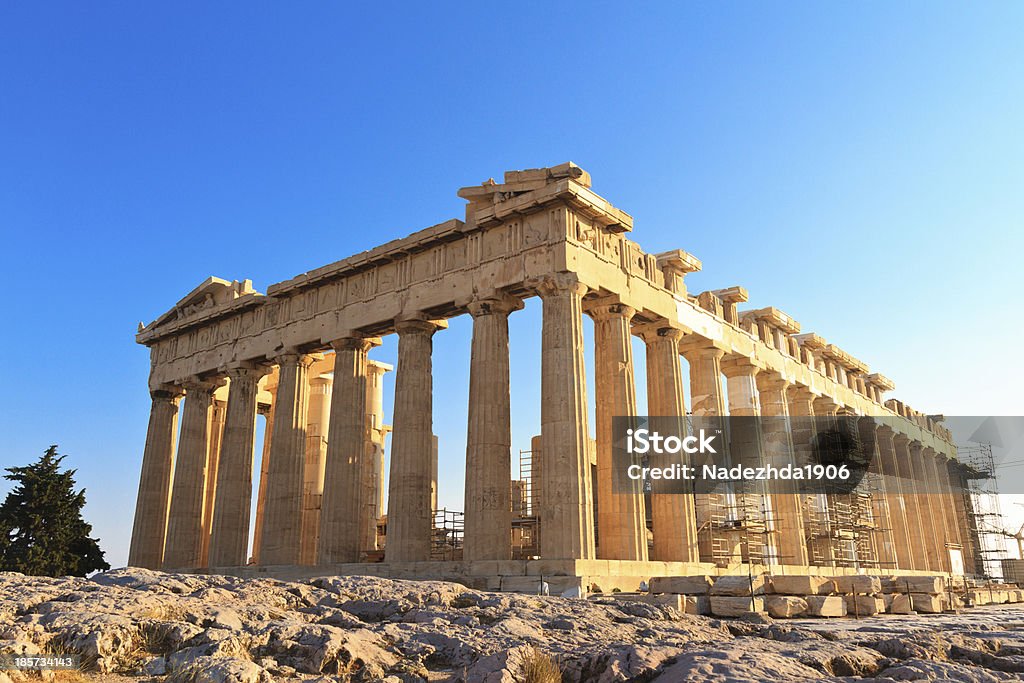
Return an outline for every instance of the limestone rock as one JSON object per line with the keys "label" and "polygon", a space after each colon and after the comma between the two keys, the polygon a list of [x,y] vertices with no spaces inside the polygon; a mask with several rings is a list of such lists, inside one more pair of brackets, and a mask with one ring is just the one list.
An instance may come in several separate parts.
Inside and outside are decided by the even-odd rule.
{"label": "limestone rock", "polygon": [[753,597],[749,596],[743,597],[711,595],[710,600],[710,605],[712,614],[725,617],[734,617],[753,612],[763,612],[765,608],[765,601],[763,597]]}
{"label": "limestone rock", "polygon": [[741,596],[760,595],[765,592],[765,583],[763,574],[750,577],[743,575],[735,576],[724,576],[718,577],[710,591],[711,596],[729,596],[736,597]]}
{"label": "limestone rock", "polygon": [[892,577],[893,588],[892,592],[913,593],[921,593],[938,594],[945,591],[945,582],[942,576],[927,576],[900,575]]}
{"label": "limestone rock", "polygon": [[687,595],[707,595],[714,584],[714,577],[707,575],[697,575],[695,576],[678,576],[652,577],[650,584],[650,593],[673,593]]}
{"label": "limestone rock", "polygon": [[789,596],[775,595],[766,597],[766,605],[768,613],[773,617],[778,618],[789,618],[800,615],[806,612],[808,608],[808,604],[805,599],[795,596]]}
{"label": "limestone rock", "polygon": [[771,576],[769,585],[771,591],[777,594],[802,596],[809,595],[827,595],[834,591],[835,586],[833,581],[822,576],[795,575],[783,576]]}
{"label": "limestone rock", "polygon": [[877,576],[854,575],[850,576],[837,576],[832,579],[836,588],[836,592],[844,594],[874,594],[881,591],[881,579]]}
{"label": "limestone rock", "polygon": [[841,617],[846,615],[846,604],[842,596],[807,596],[805,599],[808,605],[807,616],[826,617]]}
{"label": "limestone rock", "polygon": [[943,609],[942,601],[939,596],[921,593],[911,593],[911,600],[914,611],[924,613],[941,613]]}
{"label": "limestone rock", "polygon": [[885,611],[885,601],[883,598],[869,595],[844,595],[847,614],[860,617],[871,616]]}
{"label": "limestone rock", "polygon": [[910,614],[914,612],[912,602],[910,596],[905,594],[891,594],[891,601],[887,608],[887,612],[894,614]]}

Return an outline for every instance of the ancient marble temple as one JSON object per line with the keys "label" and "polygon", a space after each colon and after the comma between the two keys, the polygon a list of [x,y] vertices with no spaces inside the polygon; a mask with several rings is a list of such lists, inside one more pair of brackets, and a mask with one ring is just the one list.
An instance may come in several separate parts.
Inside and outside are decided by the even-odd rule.
{"label": "ancient marble temple", "polygon": [[[550,168],[506,172],[503,179],[460,189],[466,220],[453,219],[255,292],[250,283],[209,278],[136,336],[151,352],[149,387],[152,402],[130,553],[130,565],[191,571],[288,576],[335,573],[454,578],[492,587],[513,587],[518,577],[559,576],[564,581],[633,589],[647,577],[712,571],[746,562],[793,569],[826,566],[839,573],[865,567],[956,573],[973,566],[964,475],[940,416],[927,416],[885,396],[894,383],[819,334],[801,333],[800,323],[776,307],[740,311],[748,292],[739,286],[691,294],[684,280],[702,264],[682,249],[652,255],[630,240],[633,218],[591,190],[591,176],[571,162]],[[750,526],[718,497],[612,490],[610,417],[636,413],[632,336],[645,344],[649,413],[701,420],[729,415],[824,416],[852,420],[877,450],[874,481],[857,519],[844,526],[839,519],[855,512],[856,502],[829,497],[772,496],[771,513]],[[432,351],[444,353],[446,319],[465,314],[473,316],[464,503],[459,530],[439,530],[436,516],[437,442],[432,430]],[[540,422],[532,450],[531,483],[513,475],[510,453],[509,320],[530,296],[542,305]],[[589,384],[584,371],[583,316],[593,318],[596,375]],[[398,335],[397,368],[369,359],[371,350],[390,334]],[[396,400],[386,413],[380,387],[392,370]],[[257,424],[264,425],[262,453],[254,453]],[[596,391],[596,415],[588,415],[587,391]],[[798,449],[796,433],[783,441]]]}

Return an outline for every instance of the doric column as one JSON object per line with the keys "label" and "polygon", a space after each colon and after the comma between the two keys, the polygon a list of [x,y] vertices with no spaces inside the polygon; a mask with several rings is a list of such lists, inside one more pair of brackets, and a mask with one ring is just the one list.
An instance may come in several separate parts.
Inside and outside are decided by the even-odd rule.
{"label": "doric column", "polygon": [[908,525],[908,507],[907,498],[910,494],[905,490],[903,481],[899,474],[894,438],[895,434],[890,427],[882,425],[876,431],[876,440],[880,470],[884,480],[895,555],[896,568],[910,570],[915,568]]}
{"label": "doric column", "polygon": [[593,503],[588,441],[586,388],[582,330],[582,296],[588,289],[572,273],[558,273],[544,278],[536,285],[543,302],[541,365],[542,375],[541,398],[542,447],[541,508],[541,553],[544,559],[594,559]]}
{"label": "doric column", "polygon": [[[782,377],[773,373],[760,372],[756,378],[762,417],[762,442],[765,461],[781,467],[788,463],[794,463],[794,447],[790,427],[788,396],[789,383]],[[794,493],[777,493],[770,496],[772,514],[771,525],[777,536],[776,546],[782,563],[803,566],[808,565],[808,554],[804,538],[801,501],[800,496]]]}
{"label": "doric column", "polygon": [[895,549],[892,518],[890,507],[891,497],[888,493],[888,483],[881,466],[879,435],[880,426],[876,417],[861,417],[857,422],[860,441],[865,452],[871,456],[865,478],[871,497],[875,530],[873,536],[876,541],[875,546],[878,556],[878,560],[880,568],[896,568],[898,560]]}
{"label": "doric column", "polygon": [[637,412],[630,326],[635,310],[617,302],[602,301],[585,308],[595,322],[595,366],[597,474],[597,543],[598,559],[647,561],[646,520],[642,487],[639,480],[628,479],[624,473],[613,471],[613,417],[618,416],[635,416]]}
{"label": "doric column", "polygon": [[359,547],[362,552],[374,552],[378,550],[377,525],[379,520],[385,513],[385,461],[384,454],[387,437],[391,429],[390,425],[385,425],[383,418],[383,377],[393,366],[369,359],[367,366],[367,393],[366,397],[367,415],[370,428],[362,472],[363,491],[362,495],[363,509],[360,513],[362,524]]}
{"label": "doric column", "polygon": [[437,322],[423,319],[411,319],[398,322],[395,327],[399,336],[395,394],[394,424],[389,487],[386,556],[388,562],[408,562],[429,560],[432,528],[431,491],[432,411],[432,336],[442,325]]}
{"label": "doric column", "polygon": [[950,534],[947,528],[947,519],[944,508],[946,502],[943,495],[936,460],[936,452],[930,447],[924,447],[921,452],[921,460],[923,475],[924,495],[929,512],[935,556],[938,562],[935,568],[944,571],[951,571],[951,564],[947,544]]}
{"label": "doric column", "polygon": [[368,450],[369,426],[367,422],[367,406],[368,352],[380,340],[355,337],[348,337],[331,342],[335,352],[334,378],[330,412],[326,466],[319,532],[320,540],[317,564],[322,565],[359,561],[365,509],[363,478]]}
{"label": "doric column", "polygon": [[211,403],[208,453],[207,457],[206,480],[207,484],[205,494],[203,521],[204,519],[203,538],[199,566],[209,567],[209,545],[212,532],[213,519],[217,493],[217,483],[227,405],[225,400],[219,399],[215,395]]}
{"label": "doric column", "polygon": [[322,375],[311,376],[309,380],[308,414],[306,436],[306,458],[304,468],[302,525],[300,549],[300,564],[310,566],[317,564],[323,495],[327,461],[328,433],[333,381],[331,377]]}
{"label": "doric column", "polygon": [[276,385],[266,387],[271,396],[271,403],[260,410],[260,414],[264,415],[265,420],[262,452],[260,457],[259,480],[255,518],[254,522],[252,559],[255,564],[260,565],[260,555],[264,514],[266,506],[266,495],[270,464],[270,451],[273,441],[274,408],[276,404]]}
{"label": "doric column", "polygon": [[213,514],[208,563],[210,567],[228,567],[245,566],[247,557],[253,481],[253,459],[258,383],[267,370],[266,366],[244,363],[227,371],[230,382],[225,421],[216,482],[216,502]]}
{"label": "doric column", "polygon": [[742,416],[756,416],[760,415],[759,397],[756,378],[760,369],[745,357],[734,356],[726,359],[721,363],[722,371],[727,379],[729,417]]}
{"label": "doric column", "polygon": [[[943,453],[935,452],[935,463],[938,491],[937,497],[940,501],[940,506],[943,511],[947,537],[947,543],[961,547],[961,557],[964,557],[962,536],[956,513],[956,502],[953,495],[948,465],[950,458]],[[947,548],[946,556],[949,561],[952,570],[952,562]]]}
{"label": "doric column", "polygon": [[[687,433],[685,420],[686,410],[679,347],[679,342],[684,336],[682,331],[669,327],[653,326],[640,333],[646,344],[646,362],[648,413],[652,416],[676,418],[676,433],[682,435]],[[658,493],[658,482],[653,482],[651,500],[654,543],[650,559],[662,561],[699,562],[694,496],[689,493]]]}
{"label": "doric column", "polygon": [[174,465],[174,453],[177,434],[178,407],[182,392],[178,387],[170,386],[151,392],[152,405],[143,458],[129,557],[129,566],[159,569],[162,563],[170,495],[171,475]]}
{"label": "doric column", "polygon": [[190,569],[200,567],[204,522],[203,518],[206,486],[206,473],[209,443],[210,412],[212,396],[219,383],[208,381],[191,380],[183,384],[186,391],[179,448],[175,466],[168,520],[168,528],[163,563],[164,568]]}
{"label": "doric column", "polygon": [[304,473],[306,457],[306,437],[309,393],[308,370],[314,357],[293,352],[284,354],[275,359],[279,367],[279,379],[274,417],[273,441],[271,447],[260,553],[260,565],[297,565],[300,561]]}
{"label": "doric column", "polygon": [[[903,472],[903,464],[906,463],[904,483],[910,486],[913,493],[910,497],[912,501],[913,520],[910,526],[911,544],[914,549],[914,559],[915,569],[922,570],[936,571],[939,566],[934,544],[934,536],[930,517],[931,513],[923,493],[925,486],[923,464],[921,460],[922,443],[915,441],[911,441],[903,435],[898,435],[896,439],[897,455]],[[899,458],[901,450],[905,453],[905,458]]]}
{"label": "doric column", "polygon": [[522,307],[522,301],[507,296],[497,295],[472,301],[468,307],[473,319],[465,482],[464,560],[506,560],[511,558],[511,442],[509,340],[508,315]]}
{"label": "doric column", "polygon": [[[688,362],[692,411],[692,429],[697,434],[701,428],[711,434],[717,429],[724,430],[722,419],[726,412],[722,381],[721,361],[725,352],[711,345],[710,341],[691,335],[692,341],[688,338],[685,343],[680,343],[680,351]],[[723,504],[723,494],[695,494],[694,499],[698,528],[710,529],[714,514],[714,507]],[[712,534],[698,532],[698,545],[700,562],[716,562]]]}

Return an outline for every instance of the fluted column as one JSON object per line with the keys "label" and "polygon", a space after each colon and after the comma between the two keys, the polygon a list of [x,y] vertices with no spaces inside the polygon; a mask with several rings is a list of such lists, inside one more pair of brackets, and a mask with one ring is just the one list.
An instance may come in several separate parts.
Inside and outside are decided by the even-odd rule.
{"label": "fluted column", "polygon": [[473,331],[470,370],[469,404],[465,482],[464,560],[506,560],[511,558],[511,420],[508,315],[523,306],[520,300],[509,297],[495,296],[470,302],[469,310],[473,318]]}
{"label": "fluted column", "polygon": [[436,321],[413,319],[398,322],[395,327],[399,336],[395,394],[394,425],[389,485],[386,558],[390,562],[408,562],[429,560],[430,555],[432,524],[431,494],[432,410],[432,336],[440,326]]}
{"label": "fluted column", "polygon": [[[680,350],[689,367],[692,419],[692,428],[695,434],[702,429],[711,434],[717,429],[724,431],[723,417],[726,413],[724,393],[722,389],[721,361],[725,352],[711,345],[710,341],[691,335],[692,339],[680,343]],[[723,495],[699,493],[694,495],[694,502],[698,528],[708,530],[713,522],[713,507],[723,504]],[[721,559],[715,557],[711,533],[698,531],[699,560],[703,562],[713,562]]]}
{"label": "fluted column", "polygon": [[273,441],[271,447],[260,553],[260,565],[297,565],[300,559],[304,476],[309,393],[308,370],[313,361],[313,356],[287,352],[275,359],[279,366],[279,379],[274,417]]}
{"label": "fluted column", "polygon": [[617,416],[635,416],[637,411],[630,325],[635,310],[616,302],[603,301],[586,307],[595,324],[595,362],[597,477],[597,543],[598,559],[647,561],[646,518],[641,481],[627,478],[624,473],[615,471],[613,459],[613,418]]}
{"label": "fluted column", "polygon": [[197,569],[201,559],[207,462],[209,443],[210,411],[213,393],[218,386],[216,382],[193,380],[183,384],[186,391],[179,448],[176,460],[168,518],[168,528],[163,563],[164,568]]}
{"label": "fluted column", "polygon": [[881,466],[879,435],[880,425],[875,417],[862,417],[857,421],[860,441],[866,453],[870,454],[870,460],[865,478],[869,484],[876,484],[871,494],[875,531],[873,535],[878,558],[879,566],[883,568],[896,568],[898,559],[895,549],[892,516],[890,508],[891,497],[888,493],[888,483]]}
{"label": "fluted column", "polygon": [[379,343],[378,339],[347,337],[331,343],[335,351],[334,377],[329,424],[326,466],[320,523],[318,565],[359,561],[365,507],[363,477],[368,455],[367,443],[369,435],[366,406],[369,350]]}
{"label": "fluted column", "polygon": [[947,520],[944,508],[945,501],[942,493],[936,460],[936,452],[930,447],[924,447],[921,452],[921,461],[923,477],[924,495],[929,511],[929,520],[931,524],[934,553],[937,562],[936,569],[943,571],[951,571],[951,566],[947,544],[950,534],[947,528]]}
{"label": "fluted column", "polygon": [[[679,352],[679,342],[684,336],[682,330],[655,326],[640,333],[646,344],[647,394],[649,415],[675,419],[675,433],[682,435],[687,433],[685,418],[686,412],[683,381]],[[658,493],[660,481],[652,482],[651,511],[653,530],[653,547],[650,559],[662,561],[699,562],[699,556],[694,498],[693,493]]]}
{"label": "fluted column", "polygon": [[[956,503],[953,495],[948,465],[950,458],[943,453],[935,452],[935,464],[940,506],[943,511],[947,537],[947,543],[959,546],[961,550],[961,556],[965,557],[963,550],[964,545],[956,512]],[[952,570],[952,564],[947,548],[946,557]]]}
{"label": "fluted column", "polygon": [[253,461],[258,383],[267,370],[265,366],[246,363],[228,370],[229,392],[216,481],[216,491],[209,550],[209,567],[242,566],[246,564],[253,483]]}
{"label": "fluted column", "polygon": [[543,302],[541,369],[542,375],[541,398],[542,473],[541,478],[541,553],[544,559],[594,559],[593,503],[588,440],[586,387],[582,331],[582,296],[588,289],[572,273],[559,273],[544,278],[536,285]]}
{"label": "fluted column", "polygon": [[896,564],[896,568],[901,569],[913,570],[915,567],[908,524],[908,497],[910,493],[899,473],[897,462],[896,448],[894,442],[895,434],[891,428],[883,425],[878,428],[876,432],[880,470],[885,483]]}
{"label": "fluted column", "polygon": [[170,386],[151,392],[152,403],[143,458],[129,557],[129,566],[159,569],[162,563],[166,530],[178,419],[178,407],[182,392],[178,387]]}
{"label": "fluted column", "polygon": [[937,561],[933,556],[930,521],[927,517],[929,513],[925,506],[921,493],[920,453],[922,446],[919,442],[913,442],[905,435],[897,434],[894,440],[900,472],[903,478],[904,492],[911,494],[905,498],[908,505],[908,524],[913,552],[915,570],[935,570]]}
{"label": "fluted column", "polygon": [[271,395],[271,403],[262,410],[265,420],[262,452],[260,457],[259,478],[255,519],[254,523],[252,556],[253,562],[257,565],[261,564],[260,555],[264,514],[266,507],[266,496],[270,465],[270,451],[273,441],[274,408],[276,404],[276,392],[277,388],[276,384],[266,388]]}
{"label": "fluted column", "polygon": [[[777,374],[759,373],[756,379],[759,393],[761,414],[767,419],[762,420],[762,442],[765,461],[781,467],[795,460],[794,449],[790,427],[788,393],[790,383]],[[770,496],[772,515],[771,526],[776,533],[778,553],[782,564],[804,566],[809,564],[805,540],[800,496],[794,493],[775,493]]]}

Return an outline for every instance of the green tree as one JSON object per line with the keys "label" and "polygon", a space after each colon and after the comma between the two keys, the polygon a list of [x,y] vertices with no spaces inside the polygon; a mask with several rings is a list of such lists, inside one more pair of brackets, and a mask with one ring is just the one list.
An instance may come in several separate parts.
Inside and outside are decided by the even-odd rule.
{"label": "green tree", "polygon": [[38,461],[27,466],[6,468],[4,478],[17,483],[0,507],[0,570],[20,572],[31,575],[60,576],[69,575],[84,576],[93,571],[110,569],[96,539],[90,537],[93,528],[82,519],[82,512],[85,502],[85,489],[75,492],[75,470],[60,471],[60,465],[65,456],[57,454],[57,445],[49,447]]}

